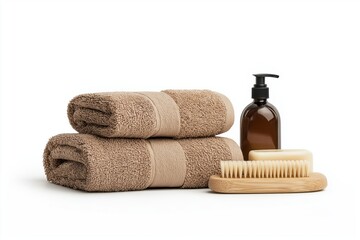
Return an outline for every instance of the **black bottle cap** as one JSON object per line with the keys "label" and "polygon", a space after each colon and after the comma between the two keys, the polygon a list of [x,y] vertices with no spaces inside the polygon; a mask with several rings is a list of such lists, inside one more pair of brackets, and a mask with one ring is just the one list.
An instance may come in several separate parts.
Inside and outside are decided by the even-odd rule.
{"label": "black bottle cap", "polygon": [[269,89],[265,83],[265,77],[268,77],[279,78],[279,75],[271,74],[253,74],[256,78],[256,83],[252,89],[252,98],[255,99],[265,99],[269,98]]}

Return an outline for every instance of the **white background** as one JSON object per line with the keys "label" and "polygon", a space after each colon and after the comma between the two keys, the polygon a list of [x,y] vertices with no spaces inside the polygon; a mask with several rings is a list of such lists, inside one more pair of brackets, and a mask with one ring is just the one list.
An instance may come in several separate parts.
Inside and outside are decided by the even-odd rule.
{"label": "white background", "polygon": [[[0,239],[142,239],[235,239],[330,239],[360,239],[359,176],[359,116],[360,4],[356,2],[300,1],[232,1],[90,1],[72,0],[26,1],[2,1],[1,10],[1,207]],[[230,195],[211,194],[208,189],[194,190],[170,189],[115,193],[85,193],[50,184],[45,179],[42,164],[42,155],[45,144],[50,137],[59,133],[75,131],[69,125],[66,114],[67,103],[74,96],[81,93],[109,91],[158,91],[164,89],[211,89],[225,94],[230,98],[236,111],[236,120],[232,129],[223,135],[239,141],[239,120],[242,109],[251,101],[250,90],[254,81],[252,74],[264,72],[279,74],[280,79],[269,79],[270,101],[279,109],[282,119],[282,148],[306,148],[314,153],[314,168],[328,176],[329,187],[323,192],[306,194]]]}

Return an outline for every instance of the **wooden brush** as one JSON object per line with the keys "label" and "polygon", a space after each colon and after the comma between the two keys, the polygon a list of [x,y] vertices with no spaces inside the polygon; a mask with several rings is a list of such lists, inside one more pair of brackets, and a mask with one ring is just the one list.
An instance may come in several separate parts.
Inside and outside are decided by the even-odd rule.
{"label": "wooden brush", "polygon": [[326,177],[322,174],[312,172],[312,159],[305,160],[267,160],[245,161],[221,161],[221,176],[217,175],[210,176],[209,186],[214,192],[225,193],[282,193],[305,192],[310,192],[323,190],[327,185]]}

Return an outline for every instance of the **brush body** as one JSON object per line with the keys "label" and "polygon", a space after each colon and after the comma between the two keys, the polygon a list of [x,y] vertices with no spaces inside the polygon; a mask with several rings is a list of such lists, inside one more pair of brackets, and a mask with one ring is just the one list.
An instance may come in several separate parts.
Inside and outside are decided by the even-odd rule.
{"label": "brush body", "polygon": [[307,192],[319,191],[324,189],[327,185],[327,179],[323,174],[312,172],[312,160],[309,159],[305,160],[267,160],[245,161],[221,161],[221,175],[214,175],[210,177],[209,184],[209,188],[215,192],[224,193],[284,193]]}
{"label": "brush body", "polygon": [[311,173],[309,177],[295,178],[230,178],[223,178],[218,175],[214,175],[210,177],[209,184],[209,188],[215,192],[224,193],[287,193],[310,192],[319,191],[324,189],[327,185],[327,181],[325,176],[320,173]]}

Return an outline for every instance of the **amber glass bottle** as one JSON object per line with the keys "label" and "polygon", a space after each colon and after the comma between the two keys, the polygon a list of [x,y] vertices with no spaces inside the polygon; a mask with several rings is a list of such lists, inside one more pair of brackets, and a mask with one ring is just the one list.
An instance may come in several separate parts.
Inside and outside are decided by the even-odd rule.
{"label": "amber glass bottle", "polygon": [[245,160],[248,160],[248,154],[250,150],[265,149],[281,149],[280,117],[279,113],[275,107],[266,100],[269,98],[269,89],[265,83],[265,77],[273,77],[278,78],[278,75],[268,74],[253,74],[256,78],[256,83],[252,89],[252,94],[253,102],[248,105],[242,112],[240,123],[240,144]]}

